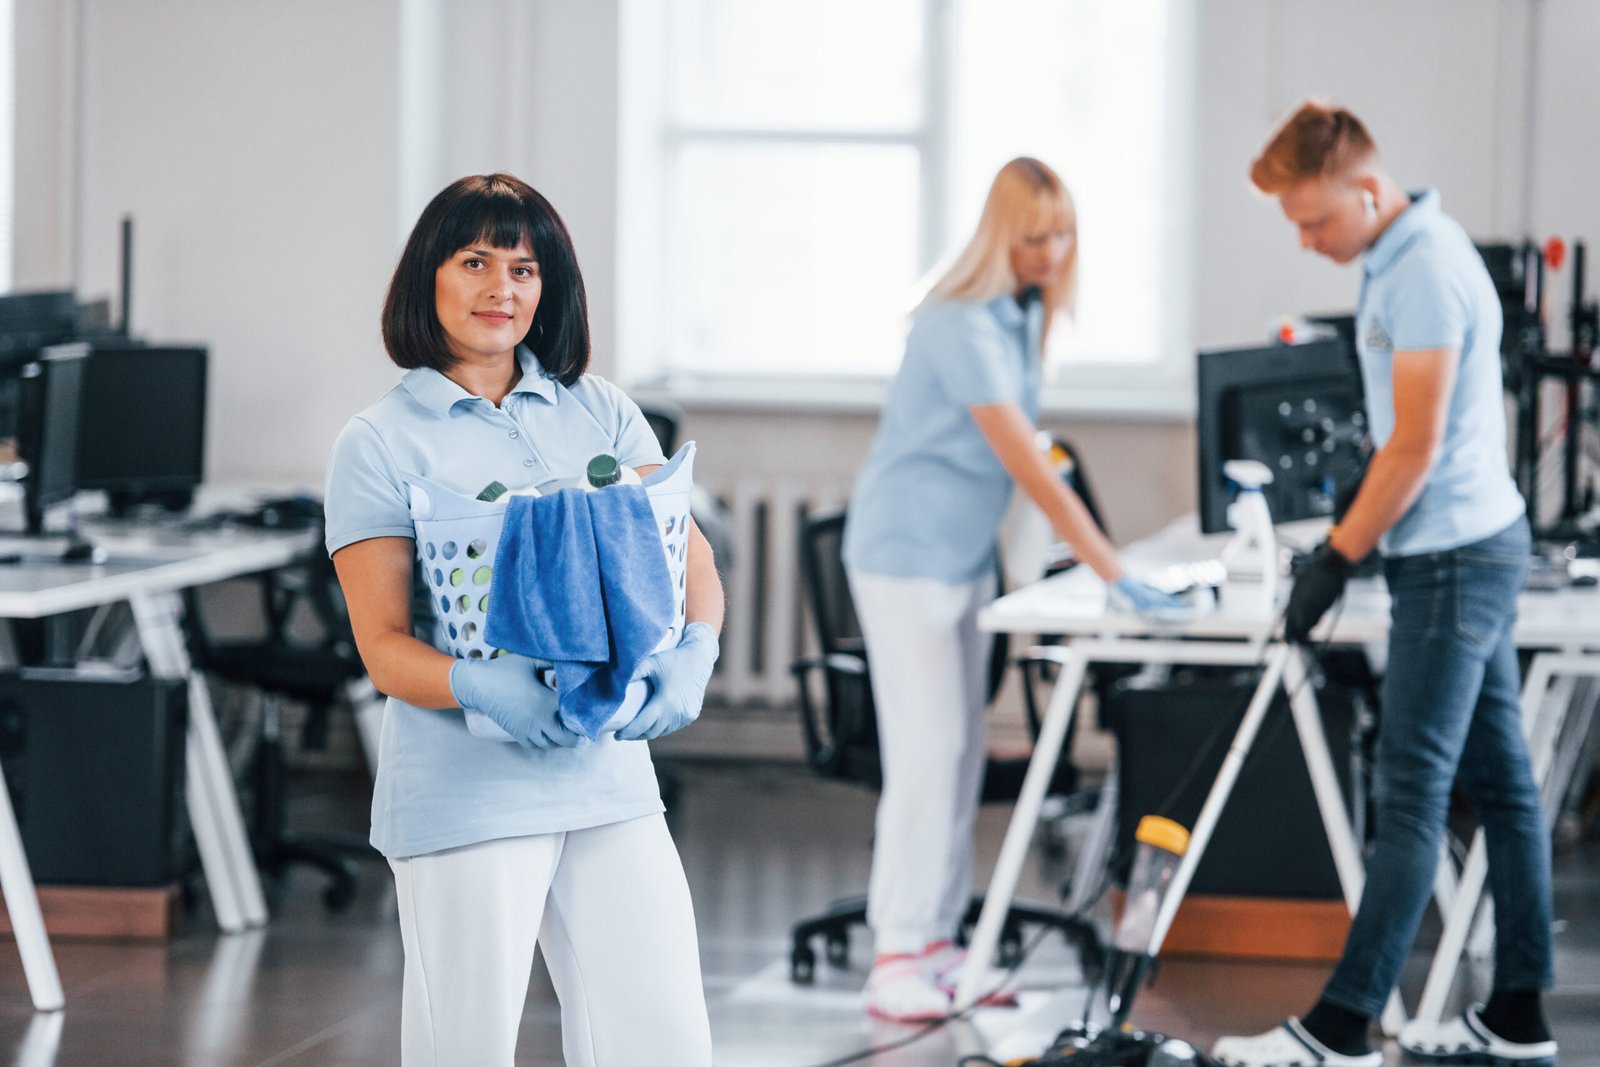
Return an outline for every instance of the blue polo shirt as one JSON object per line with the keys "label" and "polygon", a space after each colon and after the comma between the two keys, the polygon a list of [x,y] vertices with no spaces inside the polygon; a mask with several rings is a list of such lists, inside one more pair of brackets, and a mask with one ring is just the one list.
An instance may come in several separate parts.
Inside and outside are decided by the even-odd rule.
{"label": "blue polo shirt", "polygon": [[1012,493],[1013,481],[970,415],[969,406],[1013,402],[1034,422],[1038,420],[1041,361],[1042,306],[1035,301],[1025,310],[1008,294],[989,301],[953,301],[926,307],[917,314],[908,337],[903,362],[886,398],[878,430],[851,495],[843,545],[845,564],[854,571],[880,575],[930,578],[954,584],[975,580],[992,567],[997,531]]}
{"label": "blue polo shirt", "polygon": [[[433,369],[410,370],[398,385],[348,423],[335,444],[329,464],[325,499],[328,552],[374,536],[416,539],[403,474],[416,474],[471,497],[493,480],[513,489],[579,475],[590,457],[607,451],[629,466],[660,464],[665,458],[639,409],[618,387],[589,374],[568,388],[545,376],[531,351],[518,349],[524,376],[499,406],[472,395]],[[384,717],[372,807],[372,844],[387,857],[411,856],[494,839],[578,829],[626,820],[663,810],[647,744],[605,737],[575,748],[529,751],[516,744],[479,740],[468,733],[460,709],[422,709],[390,697]]]}
{"label": "blue polo shirt", "polygon": [[1460,354],[1443,441],[1419,498],[1379,542],[1385,556],[1407,556],[1451,549],[1481,540],[1507,527],[1526,509],[1509,469],[1500,355],[1502,320],[1499,300],[1481,258],[1461,226],[1442,212],[1438,191],[1427,190],[1412,196],[1412,204],[1387,227],[1365,254],[1363,282],[1357,312],[1357,348],[1366,391],[1366,405],[1376,445],[1384,446],[1394,431],[1393,360],[1394,352],[1449,348]]}

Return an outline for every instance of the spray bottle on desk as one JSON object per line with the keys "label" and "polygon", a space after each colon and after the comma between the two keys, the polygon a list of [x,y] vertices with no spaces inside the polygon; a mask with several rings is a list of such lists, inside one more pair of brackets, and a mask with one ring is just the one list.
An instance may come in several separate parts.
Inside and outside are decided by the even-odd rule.
{"label": "spray bottle on desk", "polygon": [[1228,508],[1228,521],[1236,532],[1220,556],[1231,581],[1260,583],[1256,588],[1237,591],[1266,616],[1272,616],[1276,609],[1278,574],[1277,548],[1270,512],[1262,489],[1273,481],[1272,473],[1264,464],[1251,460],[1230,460],[1224,464],[1224,473],[1238,489],[1238,495]]}

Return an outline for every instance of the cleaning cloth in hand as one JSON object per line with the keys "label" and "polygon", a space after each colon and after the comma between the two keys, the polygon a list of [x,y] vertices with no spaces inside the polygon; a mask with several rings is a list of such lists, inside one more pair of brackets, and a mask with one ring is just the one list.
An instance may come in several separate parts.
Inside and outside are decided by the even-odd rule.
{"label": "cleaning cloth in hand", "polygon": [[573,730],[593,740],[622,704],[631,677],[670,626],[674,616],[674,595],[656,521],[644,487],[613,486],[592,493],[571,488],[540,497],[515,497],[510,500],[496,557],[484,638],[492,646],[554,663],[560,718]]}

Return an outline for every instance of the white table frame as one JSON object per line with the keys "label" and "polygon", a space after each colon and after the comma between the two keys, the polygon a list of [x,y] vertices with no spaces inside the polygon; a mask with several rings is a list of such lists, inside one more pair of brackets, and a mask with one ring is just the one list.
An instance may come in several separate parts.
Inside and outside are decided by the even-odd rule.
{"label": "white table frame", "polygon": [[[116,538],[96,539],[114,554],[105,565],[27,563],[0,568],[0,619],[37,618],[124,601],[131,605],[140,642],[153,676],[188,679],[189,708],[186,747],[186,802],[208,888],[220,928],[231,935],[266,923],[267,909],[207,687],[190,662],[182,628],[182,589],[289,565],[312,546],[308,533],[233,532],[161,538],[159,542],[118,545]],[[0,883],[35,1010],[45,1012],[63,1009],[65,1001],[16,819],[0,768]],[[17,662],[9,625],[0,625],[0,661]]]}
{"label": "white table frame", "polygon": [[[1159,663],[1173,665],[1224,665],[1263,668],[1260,679],[1190,834],[1190,844],[1165,895],[1152,932],[1150,954],[1157,955],[1266,714],[1279,690],[1286,693],[1347,907],[1354,915],[1364,884],[1364,872],[1324,734],[1318,705],[1309,684],[1301,650],[1282,643],[1204,643],[1170,640],[1087,639],[1036,651],[1056,660],[1062,667],[1050,700],[969,948],[969,962],[961,974],[955,999],[957,1009],[976,1002],[985,991],[982,986],[1020,875],[1026,853],[1089,666],[1095,663]],[[1100,848],[1104,847],[1113,812],[1103,796],[1097,815]],[[1398,1029],[1404,1012],[1396,997],[1391,997],[1384,1023]],[[1079,863],[1073,885],[1085,887],[1094,874]]]}
{"label": "white table frame", "polygon": [[[1263,616],[1222,612],[1180,631],[1157,632],[1134,618],[1108,616],[1102,610],[1053,613],[1044,603],[1059,588],[1063,602],[1072,595],[1066,583],[1076,583],[1081,596],[1093,577],[1072,573],[1020,590],[996,602],[980,616],[980,626],[990,631],[1058,635],[1068,643],[1036,650],[1062,665],[970,944],[968,961],[957,984],[957,1010],[979,999],[989,966],[1088,667],[1093,663],[1224,663],[1263,667],[1263,675],[1191,833],[1191,843],[1155,923],[1150,952],[1158,953],[1261,721],[1279,688],[1290,693],[1290,706],[1347,906],[1354,914],[1365,878],[1359,851],[1344,806],[1301,651],[1278,642],[1265,643],[1270,624]],[[1529,593],[1521,599],[1516,637],[1519,647],[1538,649],[1523,684],[1522,712],[1536,775],[1548,799],[1564,790],[1573,768],[1551,770],[1577,678],[1600,679],[1600,599],[1593,593]],[[1440,1019],[1464,950],[1486,955],[1492,936],[1487,908],[1480,914],[1487,857],[1480,830],[1458,877],[1443,857],[1434,892],[1446,924],[1415,1017],[1433,1022]],[[1321,636],[1340,645],[1364,645],[1387,638],[1386,594],[1376,596],[1356,585],[1349,596],[1366,600],[1365,609],[1336,617]],[[1093,864],[1102,863],[1111,838],[1111,810],[1117,784],[1114,775],[1078,861],[1069,908],[1083,909],[1092,901]],[[1386,1033],[1396,1035],[1406,1016],[1397,991],[1390,996],[1381,1022]],[[1575,728],[1587,730],[1595,713],[1592,701],[1583,708]],[[1155,557],[1175,538],[1171,529],[1152,541]],[[1194,642],[1189,637],[1232,639]]]}

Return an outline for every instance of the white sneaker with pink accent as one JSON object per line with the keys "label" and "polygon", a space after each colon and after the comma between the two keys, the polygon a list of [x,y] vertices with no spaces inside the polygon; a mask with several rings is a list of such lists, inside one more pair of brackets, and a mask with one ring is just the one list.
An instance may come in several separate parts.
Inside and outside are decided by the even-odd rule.
{"label": "white sneaker with pink accent", "polygon": [[[946,940],[925,951],[923,958],[933,976],[934,983],[953,1001],[968,955],[966,950]],[[986,991],[978,1001],[980,1007],[1015,1007],[1018,999],[1013,991],[1000,988],[1009,976],[1006,972],[991,968],[986,970],[980,985]]]}
{"label": "white sneaker with pink accent", "polygon": [[866,1009],[872,1016],[892,1022],[915,1023],[933,1022],[947,1016],[951,1010],[951,996],[935,983],[933,973],[926,967],[926,955],[896,957],[874,965],[868,977],[865,990]]}

